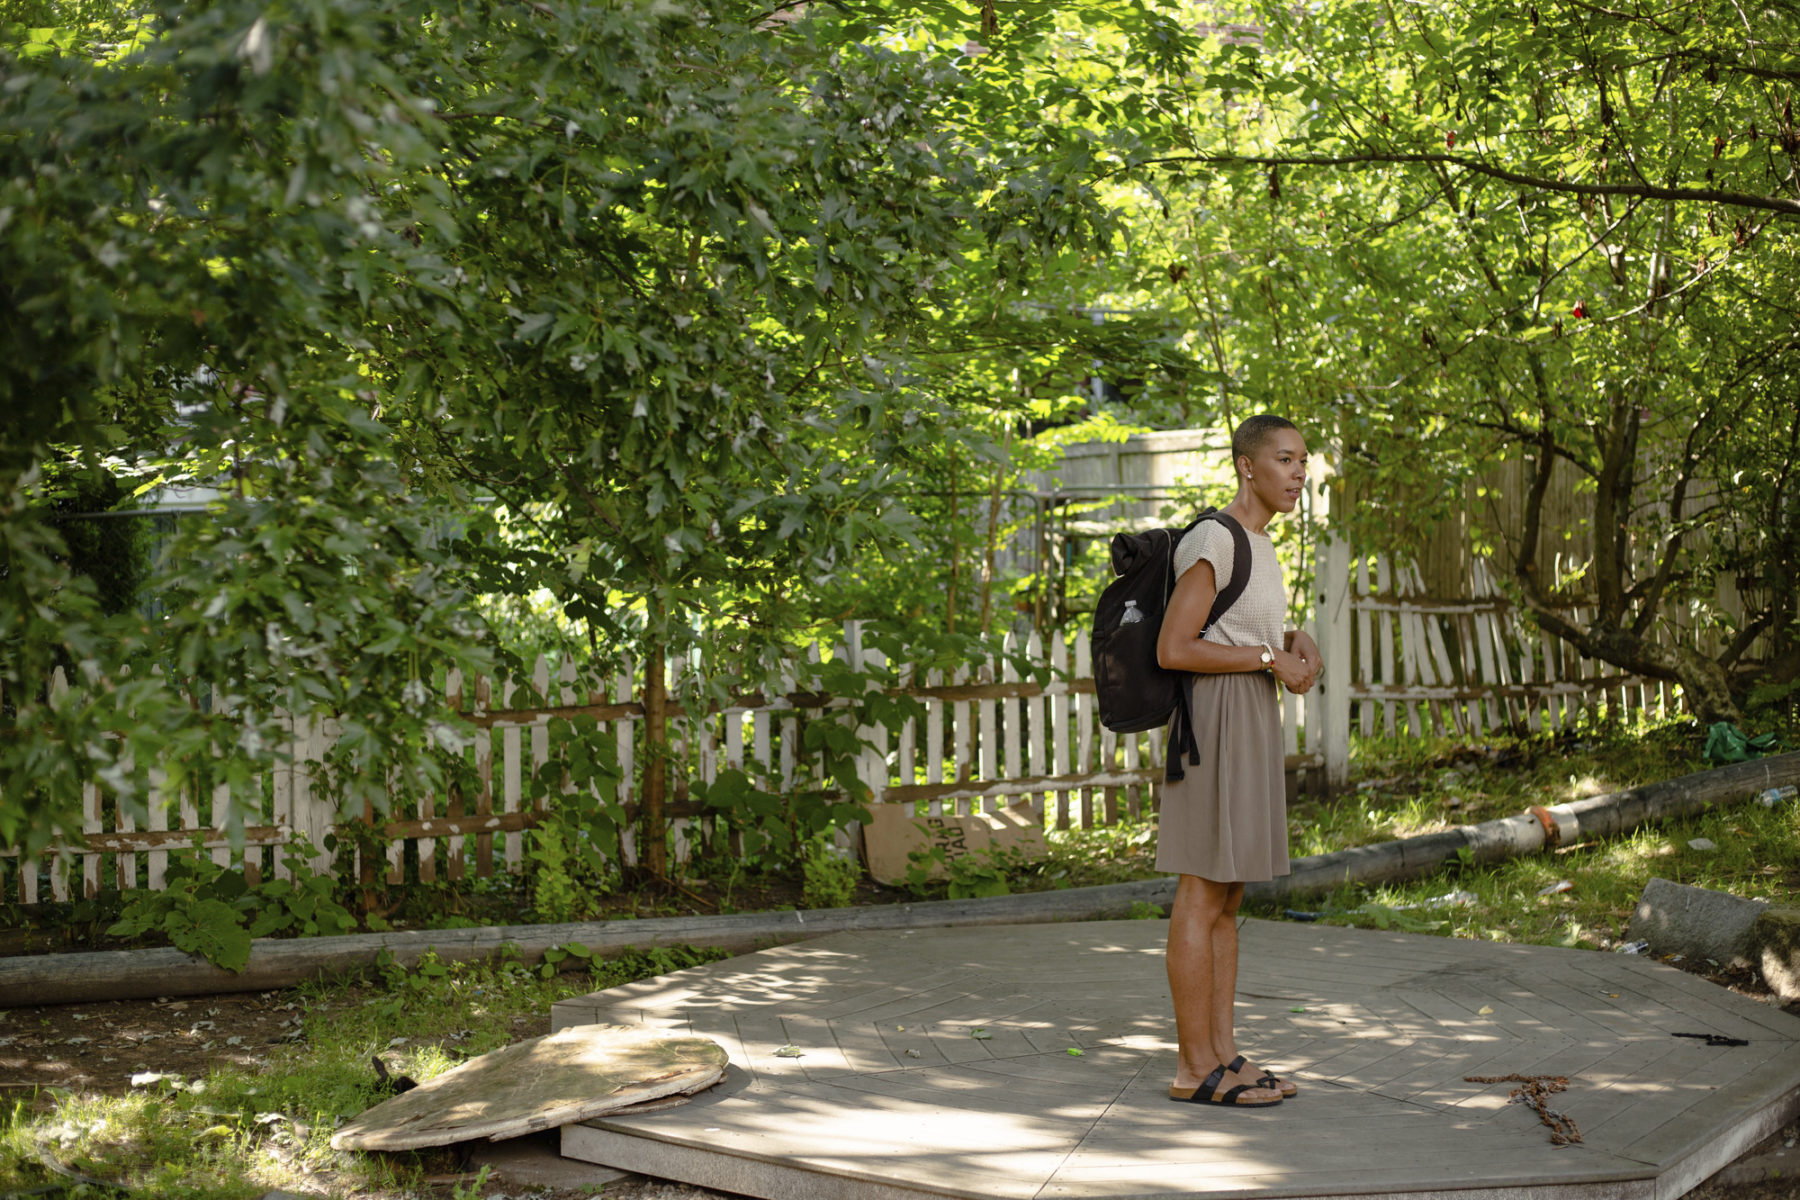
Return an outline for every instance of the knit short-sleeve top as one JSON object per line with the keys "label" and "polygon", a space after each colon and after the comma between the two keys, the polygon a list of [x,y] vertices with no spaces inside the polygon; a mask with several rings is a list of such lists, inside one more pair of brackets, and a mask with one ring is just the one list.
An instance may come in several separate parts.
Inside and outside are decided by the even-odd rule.
{"label": "knit short-sleeve top", "polygon": [[[1224,645],[1281,647],[1286,613],[1286,590],[1280,562],[1270,537],[1245,529],[1251,552],[1251,580],[1241,596],[1206,634],[1205,641]],[[1235,551],[1232,533],[1220,521],[1204,521],[1182,538],[1174,551],[1173,564],[1177,579],[1202,559],[1212,563],[1217,587],[1222,591],[1233,578]]]}

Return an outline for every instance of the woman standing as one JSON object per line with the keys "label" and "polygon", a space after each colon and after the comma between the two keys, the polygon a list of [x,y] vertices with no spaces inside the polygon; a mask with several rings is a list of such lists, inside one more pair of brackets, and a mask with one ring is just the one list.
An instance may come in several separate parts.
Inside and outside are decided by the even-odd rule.
{"label": "woman standing", "polygon": [[[1307,449],[1298,429],[1284,418],[1264,414],[1247,418],[1233,434],[1232,451],[1238,479],[1238,495],[1221,511],[1248,533],[1250,563],[1236,563],[1232,532],[1217,520],[1203,521],[1182,539],[1173,554],[1177,582],[1159,632],[1158,659],[1163,668],[1192,673],[1189,709],[1201,761],[1165,787],[1161,803],[1157,868],[1180,875],[1170,921],[1167,960],[1180,1052],[1171,1100],[1250,1107],[1278,1104],[1298,1088],[1249,1063],[1236,1050],[1233,1011],[1238,955],[1236,918],[1246,882],[1288,874],[1284,765],[1278,682],[1297,694],[1311,690],[1319,670],[1319,648],[1305,632],[1284,629],[1286,594],[1282,570],[1266,528],[1275,514],[1293,512],[1306,485]],[[1250,571],[1248,587],[1212,628],[1204,628],[1216,596],[1244,568]]]}

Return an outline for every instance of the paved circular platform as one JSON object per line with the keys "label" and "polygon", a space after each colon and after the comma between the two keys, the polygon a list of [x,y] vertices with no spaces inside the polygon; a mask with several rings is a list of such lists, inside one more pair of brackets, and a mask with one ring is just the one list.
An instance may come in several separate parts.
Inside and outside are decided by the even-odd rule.
{"label": "paved circular platform", "polygon": [[[727,1048],[732,1067],[720,1086],[680,1110],[565,1126],[565,1156],[753,1196],[791,1198],[1274,1196],[1571,1197],[1665,1200],[1680,1195],[1800,1110],[1800,1020],[1663,965],[1631,956],[1262,921],[1244,923],[1238,1010],[1242,1049],[1294,1078],[1302,1094],[1269,1111],[1224,1111],[1168,1102],[1175,1058],[1159,921],[837,934],[558,1003],[552,1027],[612,1022],[703,1035]],[[1556,1105],[1580,1126],[1582,1144],[1558,1147],[1530,1108],[1508,1102],[1509,1085],[1466,1082],[1465,1076],[1568,1075]],[[1675,1033],[1719,1034],[1748,1040],[1746,1047],[1713,1047]]]}

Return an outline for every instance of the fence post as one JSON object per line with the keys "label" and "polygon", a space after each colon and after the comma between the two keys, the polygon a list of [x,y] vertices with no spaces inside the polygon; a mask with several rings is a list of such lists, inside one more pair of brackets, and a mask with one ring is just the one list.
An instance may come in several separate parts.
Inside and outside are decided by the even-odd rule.
{"label": "fence post", "polygon": [[1348,544],[1335,534],[1328,534],[1317,572],[1317,626],[1324,671],[1319,680],[1323,721],[1322,747],[1327,788],[1333,793],[1348,787],[1352,672],[1351,637],[1352,632],[1350,553]]}
{"label": "fence post", "polygon": [[[856,770],[858,777],[870,790],[869,808],[883,802],[889,779],[886,749],[889,734],[885,725],[859,725],[857,732],[865,747],[859,752]],[[844,647],[849,665],[858,670],[886,667],[885,656],[873,648],[865,649],[862,642],[863,622],[852,618],[844,623]],[[861,822],[844,823],[837,835],[839,848],[852,860],[863,851],[863,833]],[[872,682],[864,680],[865,691],[878,690]]]}
{"label": "fence post", "polygon": [[[620,773],[616,795],[622,812],[628,812],[638,794],[635,770],[635,736],[638,725],[647,723],[622,716],[615,724],[617,762]],[[627,656],[622,662],[614,682],[613,700],[616,704],[623,705],[631,702],[635,693],[636,665]],[[638,863],[635,822],[626,820],[619,831],[619,853],[621,866],[634,866]]]}
{"label": "fence post", "polygon": [[297,823],[310,841],[314,851],[309,868],[316,874],[329,874],[333,871],[334,853],[325,847],[326,838],[331,834],[338,818],[338,807],[335,800],[315,789],[314,778],[321,774],[328,747],[336,738],[336,720],[315,714],[296,722],[296,744],[300,748],[301,765],[296,768],[295,802]]}

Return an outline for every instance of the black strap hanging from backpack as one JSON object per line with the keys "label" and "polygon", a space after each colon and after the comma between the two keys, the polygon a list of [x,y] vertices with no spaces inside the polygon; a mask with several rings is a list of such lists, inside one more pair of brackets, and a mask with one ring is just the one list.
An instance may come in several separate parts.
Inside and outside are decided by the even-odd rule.
{"label": "black strap hanging from backpack", "polygon": [[1133,733],[1164,726],[1178,713],[1167,756],[1166,777],[1170,782],[1184,777],[1184,756],[1188,764],[1199,765],[1199,748],[1192,729],[1190,702],[1192,674],[1164,669],[1157,661],[1156,646],[1162,620],[1175,584],[1173,557],[1181,538],[1206,520],[1218,520],[1233,537],[1234,557],[1231,581],[1217,595],[1199,636],[1203,636],[1240,597],[1249,582],[1251,553],[1247,534],[1234,518],[1218,510],[1206,509],[1188,526],[1114,535],[1111,545],[1112,564],[1118,577],[1104,590],[1097,606],[1091,644],[1098,710],[1102,724],[1117,733]]}

